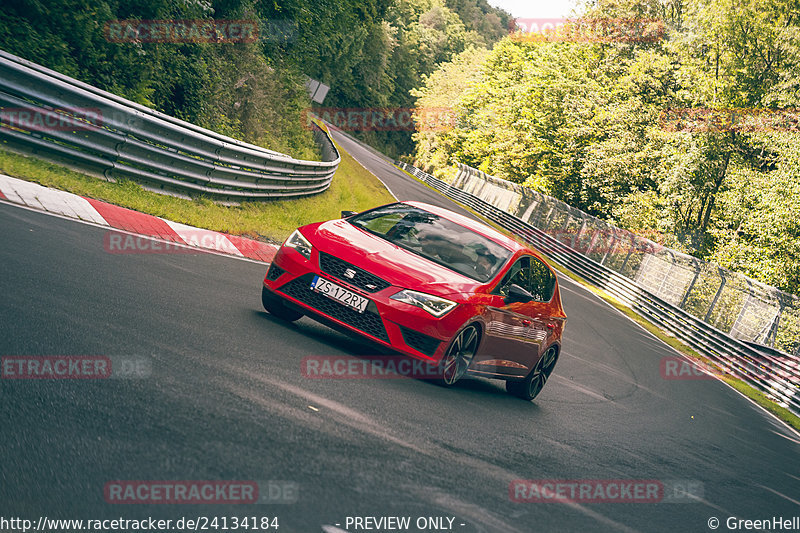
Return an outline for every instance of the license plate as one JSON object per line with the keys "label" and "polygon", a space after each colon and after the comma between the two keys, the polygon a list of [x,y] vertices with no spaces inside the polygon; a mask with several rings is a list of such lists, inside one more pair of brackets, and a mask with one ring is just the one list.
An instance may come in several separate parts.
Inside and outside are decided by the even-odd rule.
{"label": "license plate", "polygon": [[370,300],[316,275],[311,284],[311,289],[328,297],[361,313],[364,312]]}

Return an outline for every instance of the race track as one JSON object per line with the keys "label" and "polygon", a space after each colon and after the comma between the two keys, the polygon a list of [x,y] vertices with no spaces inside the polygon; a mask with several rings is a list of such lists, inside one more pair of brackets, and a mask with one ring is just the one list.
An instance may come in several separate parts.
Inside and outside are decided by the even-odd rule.
{"label": "race track", "polygon": [[[661,377],[660,362],[676,353],[588,291],[561,276],[563,305],[569,317],[561,359],[550,382],[536,401],[527,403],[506,394],[501,382],[470,378],[450,390],[413,379],[319,380],[301,375],[301,359],[310,356],[357,356],[377,353],[375,347],[352,339],[305,318],[294,324],[285,324],[262,311],[259,294],[265,265],[212,254],[117,255],[104,252],[102,229],[4,204],[0,204],[2,276],[0,280],[0,355],[102,355],[146,358],[153,363],[150,376],[125,380],[0,380],[0,495],[6,516],[81,518],[277,515],[281,532],[320,532],[323,525],[344,524],[347,516],[450,516],[458,532],[601,531],[708,531],[708,518],[734,516],[748,519],[800,516],[800,442],[796,435],[722,383],[712,380],[669,380]],[[103,487],[112,480],[284,480],[299,486],[297,503],[281,505],[115,505],[105,502]],[[515,503],[509,499],[509,483],[516,479],[563,479],[687,480],[702,485],[703,493],[689,503]],[[335,139],[402,199],[415,199],[452,207],[452,203],[340,134]]]}

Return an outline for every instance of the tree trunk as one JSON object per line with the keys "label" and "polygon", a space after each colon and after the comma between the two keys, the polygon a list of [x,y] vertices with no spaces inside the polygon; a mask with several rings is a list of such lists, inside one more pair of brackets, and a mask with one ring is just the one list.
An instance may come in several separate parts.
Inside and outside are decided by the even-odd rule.
{"label": "tree trunk", "polygon": [[714,183],[714,187],[709,195],[708,203],[705,207],[705,211],[700,229],[701,235],[705,235],[715,203],[716,196],[727,174],[727,170],[732,152],[729,149],[725,154]]}

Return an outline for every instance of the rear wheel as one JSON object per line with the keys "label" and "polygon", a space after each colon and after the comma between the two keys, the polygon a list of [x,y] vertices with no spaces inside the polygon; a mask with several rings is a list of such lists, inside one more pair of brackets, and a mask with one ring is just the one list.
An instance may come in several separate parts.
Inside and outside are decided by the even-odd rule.
{"label": "rear wheel", "polygon": [[551,346],[543,355],[532,370],[524,380],[518,381],[506,381],[506,391],[513,395],[529,401],[538,396],[552,373],[558,358],[558,351],[556,346]]}
{"label": "rear wheel", "polygon": [[285,305],[282,299],[274,294],[265,287],[262,287],[262,304],[266,311],[280,319],[291,322],[293,322],[299,319],[304,315],[300,312],[290,308]]}
{"label": "rear wheel", "polygon": [[440,364],[440,369],[441,377],[436,381],[445,386],[449,386],[453,385],[465,375],[477,350],[480,336],[478,329],[475,325],[470,325],[460,331],[448,349]]}

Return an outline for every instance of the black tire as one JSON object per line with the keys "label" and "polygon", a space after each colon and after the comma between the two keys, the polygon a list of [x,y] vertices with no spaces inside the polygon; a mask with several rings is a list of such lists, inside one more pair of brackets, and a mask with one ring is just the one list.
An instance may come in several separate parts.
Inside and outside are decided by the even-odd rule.
{"label": "black tire", "polygon": [[538,396],[552,373],[558,358],[558,348],[555,346],[551,346],[545,352],[532,370],[525,379],[516,381],[506,381],[506,389],[508,393],[528,401],[532,400]]}
{"label": "black tire", "polygon": [[262,304],[266,311],[267,311],[274,316],[288,322],[293,322],[304,316],[303,313],[290,308],[285,305],[282,299],[274,294],[265,287],[262,287]]}
{"label": "black tire", "polygon": [[440,377],[434,380],[437,384],[447,387],[452,386],[464,376],[472,361],[480,343],[480,332],[477,326],[473,324],[461,330],[454,338],[447,350],[439,366],[439,373]]}

